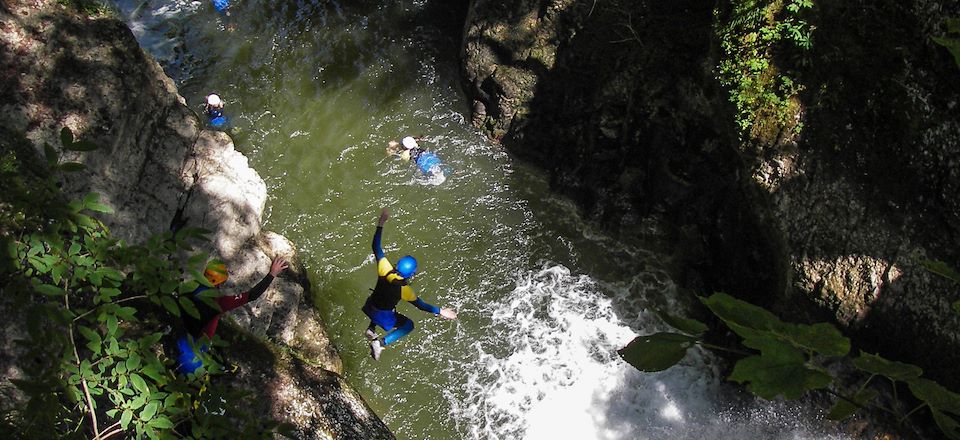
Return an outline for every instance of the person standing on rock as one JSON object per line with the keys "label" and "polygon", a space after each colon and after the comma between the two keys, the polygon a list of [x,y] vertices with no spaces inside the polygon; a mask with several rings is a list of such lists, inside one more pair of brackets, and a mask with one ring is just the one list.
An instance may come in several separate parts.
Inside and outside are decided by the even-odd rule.
{"label": "person standing on rock", "polygon": [[[188,297],[199,313],[199,317],[194,317],[184,310],[180,310],[185,332],[176,340],[177,362],[176,371],[184,375],[196,373],[199,368],[203,366],[203,361],[197,352],[204,353],[209,349],[210,342],[214,337],[220,318],[224,313],[256,300],[263,294],[275,278],[284,270],[288,268],[288,262],[282,257],[275,257],[272,262],[268,274],[249,291],[236,295],[212,296],[216,308],[201,299],[201,293],[210,289],[206,286],[200,286]],[[207,266],[204,275],[211,284],[216,288],[228,279],[227,269],[223,263],[213,262]]]}
{"label": "person standing on rock", "polygon": [[[409,285],[417,270],[417,261],[410,255],[403,256],[397,262],[396,269],[387,259],[381,247],[382,229],[389,217],[388,209],[383,209],[379,217],[372,245],[373,252],[377,266],[378,276],[376,285],[361,310],[371,319],[365,334],[370,341],[371,356],[375,360],[379,360],[381,353],[385,347],[391,345],[411,332],[414,327],[413,321],[396,311],[396,307],[400,300],[408,301],[421,310],[451,320],[456,319],[457,313],[451,309],[438,307],[427,303],[418,297]],[[381,341],[376,330],[377,325],[387,332]]]}

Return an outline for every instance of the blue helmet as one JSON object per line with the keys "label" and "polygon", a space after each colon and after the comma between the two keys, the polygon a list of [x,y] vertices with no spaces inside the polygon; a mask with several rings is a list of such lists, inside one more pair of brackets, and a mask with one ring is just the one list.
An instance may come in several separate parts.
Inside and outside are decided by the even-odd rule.
{"label": "blue helmet", "polygon": [[400,258],[397,263],[396,270],[401,276],[405,278],[409,278],[413,276],[416,271],[417,267],[417,262],[415,258],[411,256],[407,255]]}

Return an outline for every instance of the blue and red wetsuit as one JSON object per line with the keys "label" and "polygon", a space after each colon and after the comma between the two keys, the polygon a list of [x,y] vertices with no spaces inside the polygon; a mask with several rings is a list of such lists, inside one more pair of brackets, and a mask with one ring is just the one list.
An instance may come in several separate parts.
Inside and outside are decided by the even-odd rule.
{"label": "blue and red wetsuit", "polygon": [[373,252],[377,263],[378,277],[377,284],[361,309],[371,320],[368,328],[373,331],[377,325],[384,329],[387,333],[383,340],[383,346],[389,345],[411,332],[414,327],[413,321],[395,310],[398,303],[402,300],[408,301],[421,310],[436,315],[440,314],[440,308],[430,304],[417,297],[413,290],[408,284],[408,280],[401,276],[387,259],[381,247],[382,226],[378,226],[372,244]]}
{"label": "blue and red wetsuit", "polygon": [[220,309],[215,309],[199,298],[199,293],[209,288],[204,286],[198,287],[189,297],[199,312],[200,318],[195,318],[181,309],[181,313],[186,333],[177,339],[178,361],[177,372],[184,374],[194,373],[203,364],[202,359],[195,352],[194,347],[204,354],[209,348],[209,341],[212,340],[217,328],[220,318],[224,313],[244,305],[259,298],[266,290],[274,279],[273,275],[267,274],[253,289],[244,293],[213,298]]}

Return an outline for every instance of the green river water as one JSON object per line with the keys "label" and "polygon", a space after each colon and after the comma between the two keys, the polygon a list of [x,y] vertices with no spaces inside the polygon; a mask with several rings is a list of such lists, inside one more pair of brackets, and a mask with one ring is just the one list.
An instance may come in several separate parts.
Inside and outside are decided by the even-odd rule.
{"label": "green river water", "polygon": [[[676,307],[676,289],[661,269],[655,223],[637,225],[651,240],[625,243],[612,240],[582,224],[570,204],[548,192],[544,173],[519,163],[468,125],[466,103],[459,88],[458,37],[463,22],[459,11],[441,1],[360,1],[356,2],[234,1],[229,16],[218,14],[209,3],[172,0],[114,2],[142,44],[161,64],[199,114],[205,94],[215,91],[224,97],[234,143],[266,181],[269,193],[264,225],[295,242],[307,267],[322,316],[345,362],[345,375],[400,439],[557,439],[844,438],[825,427],[818,414],[796,404],[758,403],[723,384],[708,354],[694,353],[681,366],[660,374],[640,374],[618,359],[615,351],[639,333],[665,329],[646,307]],[[384,249],[392,261],[409,252],[421,261],[414,289],[428,302],[457,309],[460,319],[446,322],[401,303],[400,312],[414,319],[417,329],[374,362],[362,334],[368,322],[359,309],[376,280],[370,245],[380,207],[392,210],[383,237]],[[449,171],[445,180],[423,178],[412,165],[385,156],[386,141],[410,134],[424,136],[423,145],[439,153]]]}

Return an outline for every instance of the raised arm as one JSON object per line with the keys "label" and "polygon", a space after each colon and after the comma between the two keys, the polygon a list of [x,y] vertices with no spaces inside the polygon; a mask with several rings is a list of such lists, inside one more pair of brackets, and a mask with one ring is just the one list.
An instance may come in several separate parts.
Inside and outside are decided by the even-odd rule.
{"label": "raised arm", "polygon": [[276,276],[289,267],[288,263],[284,257],[278,257],[273,260],[268,274],[250,290],[239,295],[223,296],[216,299],[223,313],[241,306],[249,302],[257,300],[266,290],[272,282]]}
{"label": "raised arm", "polygon": [[389,213],[387,209],[383,208],[378,219],[377,228],[373,239],[372,246],[373,253],[377,261],[385,257],[384,253],[381,246],[381,238],[383,225],[385,224],[389,217]]}

